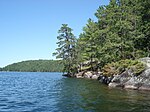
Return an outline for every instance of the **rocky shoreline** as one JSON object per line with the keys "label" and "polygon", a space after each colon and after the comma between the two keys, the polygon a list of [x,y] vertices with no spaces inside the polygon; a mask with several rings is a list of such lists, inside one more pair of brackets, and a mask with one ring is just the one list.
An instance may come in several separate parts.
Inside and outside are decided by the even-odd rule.
{"label": "rocky shoreline", "polygon": [[79,78],[84,78],[97,80],[101,83],[108,85],[108,87],[112,88],[116,88],[116,87],[125,89],[142,90],[149,90],[150,92],[150,58],[146,57],[147,58],[143,58],[139,60],[146,65],[145,69],[140,75],[136,76],[133,73],[130,69],[126,69],[123,73],[116,75],[114,75],[111,77],[104,76],[102,72],[85,71],[80,72],[74,75],[74,77]]}

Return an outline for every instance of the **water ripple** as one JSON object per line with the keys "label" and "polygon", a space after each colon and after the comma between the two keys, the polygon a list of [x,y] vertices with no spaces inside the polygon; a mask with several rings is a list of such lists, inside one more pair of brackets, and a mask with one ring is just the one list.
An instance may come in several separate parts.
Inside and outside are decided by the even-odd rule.
{"label": "water ripple", "polygon": [[132,91],[134,90],[109,89],[107,86],[99,84],[97,81],[81,79],[67,78],[62,77],[60,73],[50,73],[22,72],[24,73],[18,72],[0,72],[0,112],[121,112],[148,112],[150,109],[150,97],[148,92]]}

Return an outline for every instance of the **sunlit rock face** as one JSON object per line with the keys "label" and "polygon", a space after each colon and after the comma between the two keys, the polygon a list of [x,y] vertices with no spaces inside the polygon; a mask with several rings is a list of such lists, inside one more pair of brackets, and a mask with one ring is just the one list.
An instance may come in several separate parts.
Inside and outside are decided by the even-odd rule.
{"label": "sunlit rock face", "polygon": [[148,57],[144,57],[146,58],[142,58],[139,60],[147,65],[147,68],[150,68],[150,58]]}
{"label": "sunlit rock face", "polygon": [[146,66],[145,70],[139,75],[138,76],[134,76],[132,72],[133,71],[127,70],[121,74],[117,75],[116,74],[108,85],[110,87],[121,87],[127,89],[143,90],[150,90],[150,58],[146,57],[147,58],[143,58],[139,60],[144,63]]}

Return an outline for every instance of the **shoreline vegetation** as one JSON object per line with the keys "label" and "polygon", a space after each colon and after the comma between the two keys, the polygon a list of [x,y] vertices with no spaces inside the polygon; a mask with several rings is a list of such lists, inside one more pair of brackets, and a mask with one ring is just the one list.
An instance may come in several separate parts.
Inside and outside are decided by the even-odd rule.
{"label": "shoreline vegetation", "polygon": [[108,87],[113,88],[117,87],[118,88],[126,89],[143,90],[150,90],[150,58],[146,57],[138,60],[122,60],[119,64],[119,65],[115,63],[108,64],[103,68],[102,72],[98,71],[91,71],[87,70],[81,71],[80,72],[73,75],[70,77],[81,78],[92,79],[97,80],[101,83],[108,85]]}
{"label": "shoreline vegetation", "polygon": [[109,4],[105,6],[100,6],[97,10],[95,14],[97,21],[95,21],[89,18],[83,30],[80,34],[78,38],[72,33],[74,31],[66,24],[62,24],[62,27],[58,30],[57,43],[58,47],[53,55],[57,58],[62,60],[64,67],[63,71],[68,74],[64,74],[69,77],[84,78],[97,79],[101,82],[106,84],[110,87],[118,87],[131,89],[146,90],[150,90],[150,68],[149,64],[150,58],[149,59],[150,53],[150,8],[150,4],[149,0],[138,0],[134,1],[128,0],[110,0]]}

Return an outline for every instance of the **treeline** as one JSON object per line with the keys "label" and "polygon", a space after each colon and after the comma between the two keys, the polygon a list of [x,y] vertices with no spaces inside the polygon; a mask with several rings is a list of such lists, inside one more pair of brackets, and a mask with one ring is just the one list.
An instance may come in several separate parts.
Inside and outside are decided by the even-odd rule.
{"label": "treeline", "polygon": [[108,63],[115,62],[122,60],[129,59],[133,60],[138,59],[142,57],[148,57],[150,53],[150,1],[148,0],[110,0],[110,1],[109,5],[104,6],[100,6],[97,10],[95,14],[97,21],[93,21],[92,19],[89,19],[86,25],[83,29],[83,31],[77,39],[73,34],[72,31],[71,27],[70,29],[67,24],[63,24],[59,31],[58,32],[59,34],[57,38],[58,38],[58,48],[56,49],[56,53],[53,54],[58,58],[62,59],[63,61],[64,67],[64,71],[66,71],[70,74],[71,73],[77,72],[83,62],[90,61],[91,63],[91,69],[93,69],[93,65],[92,64],[97,61],[97,69],[101,69],[105,65]]}
{"label": "treeline", "polygon": [[57,60],[30,60],[28,61],[24,61],[12,64],[7,66],[3,68],[1,68],[1,71],[12,71],[27,72],[62,72],[63,68],[63,63],[62,65],[61,61]]}

